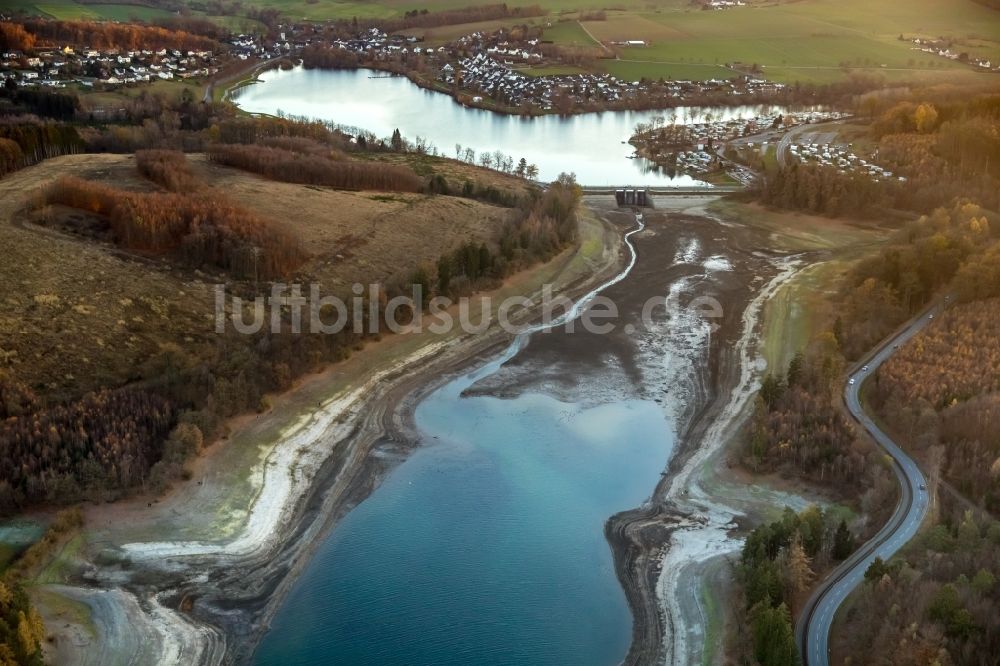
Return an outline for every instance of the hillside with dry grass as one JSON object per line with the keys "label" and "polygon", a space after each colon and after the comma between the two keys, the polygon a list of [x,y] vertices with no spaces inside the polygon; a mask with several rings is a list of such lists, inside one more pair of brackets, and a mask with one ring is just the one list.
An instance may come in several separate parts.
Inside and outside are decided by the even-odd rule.
{"label": "hillside with dry grass", "polygon": [[[0,242],[14,261],[0,263],[0,298],[5,303],[0,330],[0,367],[32,388],[53,396],[69,396],[143,377],[143,366],[166,344],[177,344],[197,358],[214,346],[213,284],[232,279],[221,270],[187,268],[165,258],[133,254],[81,231],[94,216],[74,208],[55,206],[46,212],[53,224],[46,225],[23,209],[35,192],[66,175],[132,192],[156,192],[162,189],[139,174],[132,155],[77,155],[50,160],[0,180]],[[320,187],[276,182],[220,165],[196,155],[189,157],[194,175],[295,238],[307,252],[306,261],[290,279],[319,282],[324,293],[343,293],[354,283],[382,282],[414,271],[420,264],[435,262],[442,253],[467,242],[495,242],[511,211],[469,199],[409,193],[342,192]]]}
{"label": "hillside with dry grass", "polygon": [[[276,181],[175,151],[155,150],[132,155],[75,155],[50,159],[0,179],[0,242],[11,261],[0,262],[0,470],[0,513],[11,513],[35,504],[114,499],[138,487],[159,491],[187,471],[189,459],[222,432],[227,417],[267,408],[266,392],[286,390],[295,378],[351,354],[379,332],[349,327],[334,334],[298,333],[284,316],[278,329],[266,327],[254,334],[216,333],[216,284],[245,299],[269,294],[271,280],[301,284],[304,294],[316,283],[322,295],[350,298],[352,284],[377,285],[381,293],[404,293],[417,281],[440,290],[450,284],[473,290],[492,284],[520,267],[547,257],[571,239],[572,216],[545,213],[560,197],[527,198],[517,181],[471,188],[511,196],[520,207],[504,207],[442,192],[450,188],[440,175],[435,193],[350,191]],[[476,182],[482,171],[470,166],[462,182]]]}

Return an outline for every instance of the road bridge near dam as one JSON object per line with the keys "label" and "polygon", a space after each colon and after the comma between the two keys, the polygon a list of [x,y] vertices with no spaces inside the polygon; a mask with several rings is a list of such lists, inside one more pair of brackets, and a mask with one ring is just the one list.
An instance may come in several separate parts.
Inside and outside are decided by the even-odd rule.
{"label": "road bridge near dam", "polygon": [[722,185],[724,186],[700,187],[683,187],[671,188],[667,187],[657,188],[638,188],[634,186],[581,186],[583,193],[587,195],[606,195],[613,196],[620,190],[644,190],[649,197],[662,196],[689,196],[693,195],[720,196],[745,191],[746,187],[738,185]]}
{"label": "road bridge near dam", "polygon": [[585,195],[596,196],[606,195],[615,197],[618,206],[646,208],[647,207],[655,207],[655,198],[667,196],[722,196],[738,192],[744,191],[745,187],[737,185],[725,185],[727,186],[661,188],[657,189],[647,188],[602,186],[585,186],[581,188]]}

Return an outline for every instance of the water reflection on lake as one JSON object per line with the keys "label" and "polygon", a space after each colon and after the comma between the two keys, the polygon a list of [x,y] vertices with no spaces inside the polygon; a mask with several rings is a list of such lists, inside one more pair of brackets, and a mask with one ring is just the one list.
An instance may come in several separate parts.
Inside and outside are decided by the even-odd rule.
{"label": "water reflection on lake", "polygon": [[538,166],[540,180],[553,180],[560,172],[573,171],[582,185],[630,185],[687,186],[704,184],[688,175],[672,177],[652,169],[646,160],[629,158],[635,151],[627,142],[635,126],[659,115],[678,123],[704,122],[707,116],[714,120],[747,118],[781,109],[774,106],[744,106],[723,108],[681,107],[664,111],[590,113],[566,117],[552,115],[532,118],[504,115],[460,105],[447,95],[426,90],[401,77],[387,77],[371,70],[307,70],[301,67],[288,70],[270,70],[261,75],[262,82],[234,91],[233,100],[248,112],[305,116],[369,130],[380,137],[389,137],[397,127],[406,138],[424,137],[443,154],[454,157],[456,143],[479,152],[500,150],[517,160],[522,157]]}

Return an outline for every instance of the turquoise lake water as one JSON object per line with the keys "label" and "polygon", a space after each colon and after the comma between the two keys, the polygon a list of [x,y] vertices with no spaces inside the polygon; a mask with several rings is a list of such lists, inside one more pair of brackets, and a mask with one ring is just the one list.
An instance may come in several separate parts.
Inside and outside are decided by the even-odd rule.
{"label": "turquoise lake water", "polygon": [[[589,399],[584,406],[537,393],[524,393],[515,398],[462,395],[474,383],[493,374],[531,341],[529,332],[520,334],[499,357],[445,384],[420,402],[414,414],[423,445],[393,471],[371,496],[348,514],[321,545],[279,609],[255,656],[257,664],[364,664],[420,666],[478,665],[601,666],[616,664],[627,654],[633,622],[602,527],[613,513],[638,506],[653,489],[673,447],[673,426],[655,402],[620,398],[597,379],[580,389]],[[594,295],[626,278],[638,259],[630,237],[643,228],[642,221],[623,237],[632,257],[623,271],[580,299],[549,327],[577,317]]]}
{"label": "turquoise lake water", "polygon": [[298,579],[258,650],[258,664],[472,664],[605,665],[618,663],[628,650],[632,621],[603,532],[604,521],[615,512],[639,505],[654,487],[672,446],[672,429],[657,404],[636,399],[586,408],[534,393],[510,399],[459,395],[480,376],[494,371],[499,360],[436,391],[419,405],[415,418],[426,444],[396,469],[375,493],[341,521]]}

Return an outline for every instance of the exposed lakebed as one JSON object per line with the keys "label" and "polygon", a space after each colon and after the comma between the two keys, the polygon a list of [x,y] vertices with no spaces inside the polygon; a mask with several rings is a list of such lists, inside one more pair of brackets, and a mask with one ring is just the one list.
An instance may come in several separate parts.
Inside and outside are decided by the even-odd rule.
{"label": "exposed lakebed", "polygon": [[[610,516],[646,502],[674,453],[679,422],[702,397],[701,380],[712,323],[689,315],[684,303],[674,302],[659,308],[650,328],[639,329],[639,316],[647,297],[739,289],[710,224],[669,226],[657,215],[655,224],[634,237],[642,259],[620,280],[601,291],[619,305],[617,331],[606,335],[559,329],[516,340],[503,354],[451,379],[425,397],[415,409],[415,421],[422,445],[391,472],[373,494],[342,519],[309,561],[274,616],[256,654],[257,663],[430,664],[612,664],[622,662],[630,646],[633,620],[603,528]],[[609,212],[624,228],[628,216]]]}
{"label": "exposed lakebed", "polygon": [[[476,383],[495,374],[545,330],[540,327],[517,336],[501,355],[445,383],[418,404],[414,420],[425,445],[399,466],[370,498],[345,517],[299,577],[258,650],[257,663],[283,663],[291,656],[296,663],[447,664],[471,663],[604,664],[619,662],[629,647],[632,621],[602,529],[607,516],[641,502],[658,477],[672,444],[672,428],[656,402],[597,392],[598,401],[567,402],[535,391],[505,398],[467,393]],[[631,259],[622,272],[590,293],[591,297],[626,279],[636,260],[630,245]],[[572,320],[587,300],[586,296],[561,319]]]}

